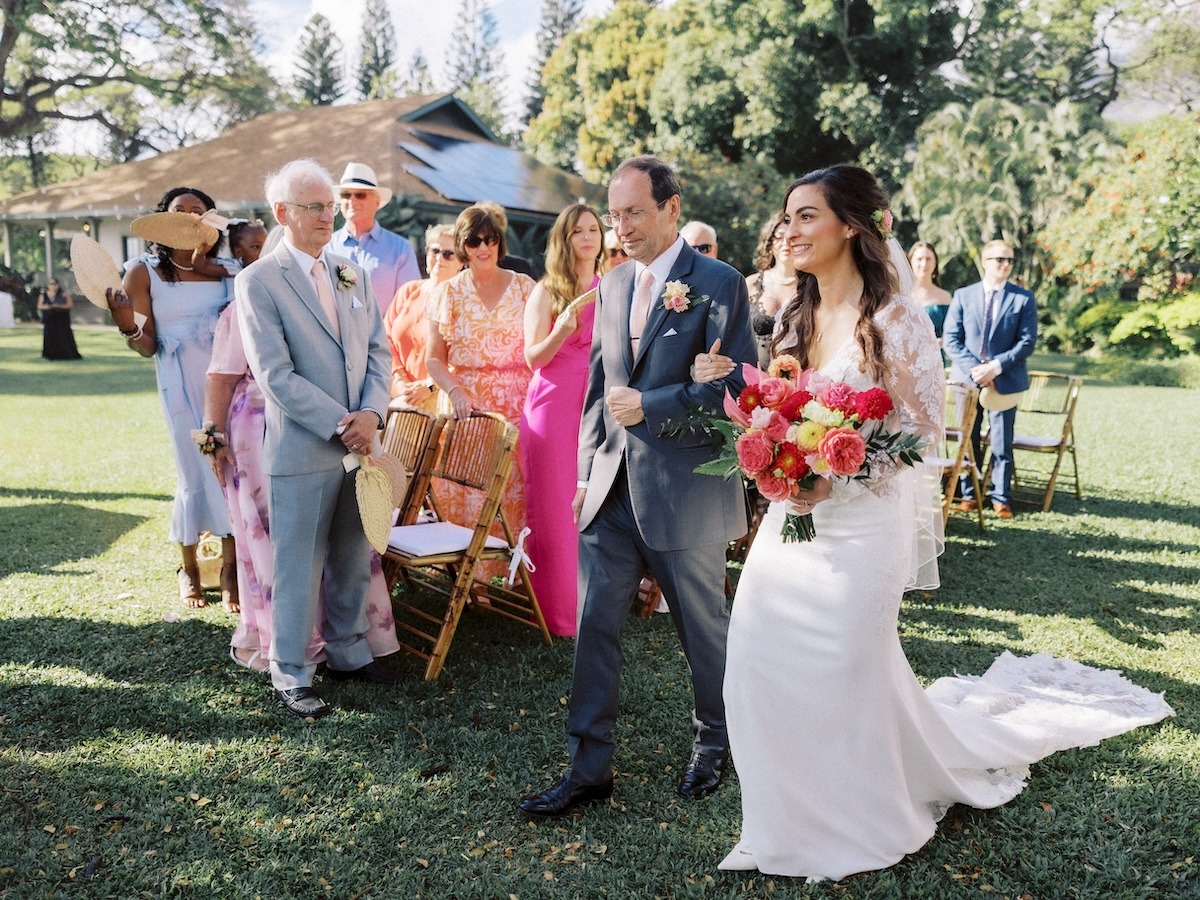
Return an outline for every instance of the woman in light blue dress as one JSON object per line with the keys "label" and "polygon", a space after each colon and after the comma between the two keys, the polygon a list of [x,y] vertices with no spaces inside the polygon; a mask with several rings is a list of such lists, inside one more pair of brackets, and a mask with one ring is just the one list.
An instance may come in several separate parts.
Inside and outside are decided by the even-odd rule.
{"label": "woman in light blue dress", "polygon": [[[169,537],[181,546],[182,564],[178,572],[180,598],[186,606],[197,608],[205,605],[196,553],[199,536],[206,531],[223,538],[221,584],[222,602],[228,612],[237,613],[235,551],[225,499],[210,465],[200,452],[191,434],[202,427],[205,377],[209,365],[218,317],[231,298],[232,280],[208,273],[221,271],[203,258],[215,254],[215,247],[191,251],[151,244],[151,254],[131,265],[124,278],[124,295],[115,291],[110,301],[111,315],[130,347],[144,357],[154,357],[160,400],[172,447],[178,480]],[[197,189],[182,187],[166,192],[155,211],[183,212],[201,215],[215,207],[210,197]]]}

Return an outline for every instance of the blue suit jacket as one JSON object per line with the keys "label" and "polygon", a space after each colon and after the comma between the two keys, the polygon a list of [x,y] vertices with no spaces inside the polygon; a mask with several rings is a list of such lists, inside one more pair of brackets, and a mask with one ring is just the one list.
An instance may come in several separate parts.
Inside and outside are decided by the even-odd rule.
{"label": "blue suit jacket", "polygon": [[[690,409],[720,410],[726,388],[736,395],[744,385],[740,368],[724,379],[698,385],[689,373],[696,355],[707,351],[715,339],[721,338],[721,352],[740,363],[758,361],[749,321],[749,302],[745,279],[733,268],[684,246],[667,280],[686,282],[694,304],[682,313],[665,309],[661,292],[653,303],[635,359],[630,346],[629,318],[634,288],[634,264],[622,264],[607,274],[599,284],[588,385],[580,428],[579,477],[590,482],[579,522],[581,531],[592,521],[625,462],[631,500],[640,533],[650,548],[671,551],[734,540],[748,531],[741,479],[723,479],[693,473],[695,467],[714,458],[714,450],[704,437],[691,434],[666,437],[661,434],[667,422],[682,423]],[[627,429],[616,424],[604,401],[609,387],[628,386],[641,391],[645,420]]]}
{"label": "blue suit jacket", "polygon": [[[1034,349],[1037,337],[1037,310],[1032,292],[1005,282],[993,314],[990,345],[991,357],[1001,364],[1001,372],[994,381],[994,388],[1001,393],[1013,393],[1027,390],[1029,383],[1026,361]],[[960,289],[954,293],[944,324],[944,345],[952,366],[952,380],[971,385],[970,369],[984,362],[982,356],[985,303],[983,284],[979,282]]]}

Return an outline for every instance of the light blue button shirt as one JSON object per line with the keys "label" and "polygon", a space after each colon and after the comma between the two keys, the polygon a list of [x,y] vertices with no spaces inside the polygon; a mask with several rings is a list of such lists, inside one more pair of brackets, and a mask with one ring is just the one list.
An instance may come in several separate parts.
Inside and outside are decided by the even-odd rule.
{"label": "light blue button shirt", "polygon": [[334,232],[328,248],[332,253],[351,259],[364,269],[371,281],[371,287],[382,314],[386,313],[398,288],[404,284],[422,277],[417,259],[410,242],[401,236],[383,228],[379,223],[375,222],[370,230],[356,238],[344,227]]}

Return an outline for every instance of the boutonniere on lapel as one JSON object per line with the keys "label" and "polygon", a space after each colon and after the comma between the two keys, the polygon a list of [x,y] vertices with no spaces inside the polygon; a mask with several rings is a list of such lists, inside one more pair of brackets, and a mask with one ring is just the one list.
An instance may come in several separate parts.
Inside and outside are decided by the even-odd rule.
{"label": "boutonniere on lapel", "polygon": [[339,290],[347,291],[353,289],[357,284],[357,275],[353,268],[347,265],[336,265],[336,277]]}
{"label": "boutonniere on lapel", "polygon": [[664,287],[663,307],[671,312],[681,313],[686,311],[694,306],[709,300],[709,295],[704,295],[696,299],[690,296],[690,286],[681,281],[667,281]]}

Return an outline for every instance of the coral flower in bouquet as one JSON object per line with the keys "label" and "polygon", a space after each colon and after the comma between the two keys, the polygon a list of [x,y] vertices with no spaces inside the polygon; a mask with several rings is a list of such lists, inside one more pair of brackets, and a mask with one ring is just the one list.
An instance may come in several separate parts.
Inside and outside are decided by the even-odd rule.
{"label": "coral flower in bouquet", "polygon": [[[772,360],[766,373],[748,364],[742,366],[746,386],[735,400],[726,392],[723,409],[728,419],[712,418],[705,429],[719,433],[725,442],[717,458],[695,469],[699,473],[729,477],[739,471],[754,481],[760,493],[770,501],[787,500],[796,489],[810,490],[820,478],[867,479],[873,466],[889,460],[911,466],[920,462],[920,439],[915,435],[883,431],[880,423],[894,408],[888,393],[877,386],[862,392],[811,369],[803,371],[798,360],[786,354]],[[816,535],[811,514],[787,512],[782,533],[784,541],[810,541]]]}

